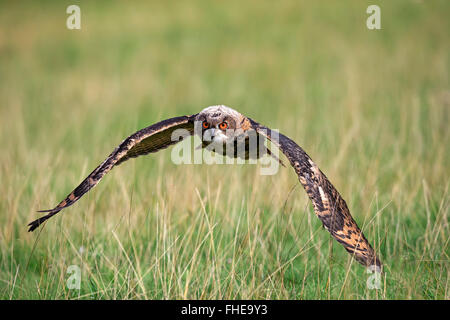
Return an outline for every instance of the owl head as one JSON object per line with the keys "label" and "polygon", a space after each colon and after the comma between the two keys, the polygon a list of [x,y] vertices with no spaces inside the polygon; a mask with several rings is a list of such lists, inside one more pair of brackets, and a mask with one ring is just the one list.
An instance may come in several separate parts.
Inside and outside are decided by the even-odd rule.
{"label": "owl head", "polygon": [[196,116],[196,133],[201,135],[203,141],[209,141],[215,143],[227,143],[233,141],[247,130],[250,128],[250,120],[232,108],[222,105],[215,106],[211,106],[204,109]]}

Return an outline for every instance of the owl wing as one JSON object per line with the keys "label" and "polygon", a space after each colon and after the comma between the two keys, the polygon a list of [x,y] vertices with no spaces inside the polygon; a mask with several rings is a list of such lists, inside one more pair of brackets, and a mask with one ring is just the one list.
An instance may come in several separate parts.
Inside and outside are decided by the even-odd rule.
{"label": "owl wing", "polygon": [[[48,214],[28,224],[30,232],[34,230],[45,221],[63,209],[73,204],[98,183],[103,177],[107,173],[114,167],[129,159],[164,149],[180,141],[194,133],[194,120],[196,115],[186,116],[177,117],[165,120],[152,125],[137,132],[127,138],[90,174],[62,201],[54,208],[49,210],[43,210],[38,212],[47,212]],[[178,129],[184,129],[180,134],[180,140],[172,140],[172,133]]]}
{"label": "owl wing", "polygon": [[382,265],[378,257],[351,215],[346,203],[339,193],[327,178],[301,147],[287,137],[277,132],[275,134],[268,128],[261,125],[253,120],[249,119],[253,128],[259,134],[264,136],[280,148],[280,149],[287,158],[297,174],[313,205],[315,213],[322,222],[325,228],[349,253],[355,257],[358,262],[366,266],[370,266],[375,265],[381,268]]}

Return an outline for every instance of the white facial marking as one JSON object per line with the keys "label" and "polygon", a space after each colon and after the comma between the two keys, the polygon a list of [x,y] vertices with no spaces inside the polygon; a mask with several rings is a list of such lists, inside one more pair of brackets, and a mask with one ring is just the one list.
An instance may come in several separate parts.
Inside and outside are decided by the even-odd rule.
{"label": "white facial marking", "polygon": [[204,131],[203,138],[204,141],[211,141],[213,138],[215,134],[215,130],[217,129],[212,128],[210,129],[208,129]]}
{"label": "white facial marking", "polygon": [[203,140],[206,141],[212,141],[212,143],[217,144],[223,144],[228,138],[221,129],[212,128],[204,131]]}
{"label": "white facial marking", "polygon": [[229,138],[220,130],[216,130],[213,140],[214,143],[224,143]]}

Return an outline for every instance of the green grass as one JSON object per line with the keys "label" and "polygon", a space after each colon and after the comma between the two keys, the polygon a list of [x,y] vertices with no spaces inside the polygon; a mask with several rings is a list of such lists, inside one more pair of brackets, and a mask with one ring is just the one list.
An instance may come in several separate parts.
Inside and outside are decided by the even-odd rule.
{"label": "green grass", "polygon": [[[382,30],[371,31],[366,28],[366,7],[374,1],[248,1],[211,2],[212,1],[137,3],[79,1],[82,14],[82,31],[72,31],[65,29],[66,8],[72,1],[36,2],[1,1],[0,6],[0,299],[7,299],[333,299],[449,299],[449,194],[450,170],[449,1],[380,1]],[[112,171],[80,201],[49,221],[41,232],[27,233],[26,224],[39,216],[36,210],[51,208],[69,192],[128,135],[141,128],[168,117],[195,113],[213,104],[226,104],[292,138],[307,151],[347,201],[351,212],[384,263],[385,270],[380,291],[367,289],[368,275],[322,227],[292,169],[282,167],[276,176],[261,176],[256,165],[173,165],[169,150],[127,162]],[[82,273],[81,290],[69,290],[66,285],[69,265],[78,265]]]}

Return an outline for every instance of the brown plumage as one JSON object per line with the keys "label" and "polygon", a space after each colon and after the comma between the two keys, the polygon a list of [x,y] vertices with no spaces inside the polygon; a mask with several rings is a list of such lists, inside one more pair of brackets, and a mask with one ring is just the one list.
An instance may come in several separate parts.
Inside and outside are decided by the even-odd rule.
{"label": "brown plumage", "polygon": [[178,142],[171,140],[172,132],[178,129],[185,129],[192,135],[194,129],[193,122],[195,115],[193,116],[186,116],[169,119],[160,122],[139,131],[127,138],[110,154],[106,160],[102,163],[86,178],[82,181],[80,185],[76,188],[62,201],[54,208],[49,210],[42,210],[37,212],[47,212],[48,214],[30,223],[28,231],[33,231],[45,221],[63,209],[68,207],[74,203],[99,182],[103,177],[107,173],[114,167],[131,158],[158,151]]}
{"label": "brown plumage", "polygon": [[[278,132],[279,138],[275,142],[288,159],[298,176],[300,182],[306,191],[313,204],[315,213],[322,222],[325,228],[338,242],[342,244],[347,251],[354,256],[357,261],[366,266],[376,265],[381,268],[381,262],[351,215],[345,201],[327,178],[301,147],[284,135]],[[265,136],[270,140],[274,142],[271,138],[271,130],[251,120],[253,128],[259,133]]]}
{"label": "brown plumage", "polygon": [[[256,142],[256,159],[266,154],[274,156],[281,163],[261,142],[262,137],[268,139],[278,146],[296,172],[300,182],[305,189],[313,205],[315,213],[322,222],[325,228],[357,261],[366,266],[376,265],[381,268],[381,262],[351,215],[345,201],[327,178],[301,147],[284,135],[277,133],[276,140],[271,130],[234,110],[225,106],[211,106],[197,114],[173,118],[162,121],[139,131],[124,140],[87,178],[53,209],[41,211],[49,213],[29,224],[29,231],[33,231],[42,223],[63,209],[73,204],[98,183],[104,175],[114,167],[131,158],[158,151],[176,143],[191,135],[196,134],[202,138],[204,148],[212,147],[211,151],[218,152],[214,147],[231,144],[235,147],[234,151],[230,156],[248,159],[252,151],[249,137],[253,134],[257,136]],[[243,142],[244,154],[240,154],[235,150]],[[172,139],[172,135],[179,128],[181,133],[176,140]],[[210,138],[206,139],[207,133],[210,133]],[[225,153],[223,149],[219,153]]]}

